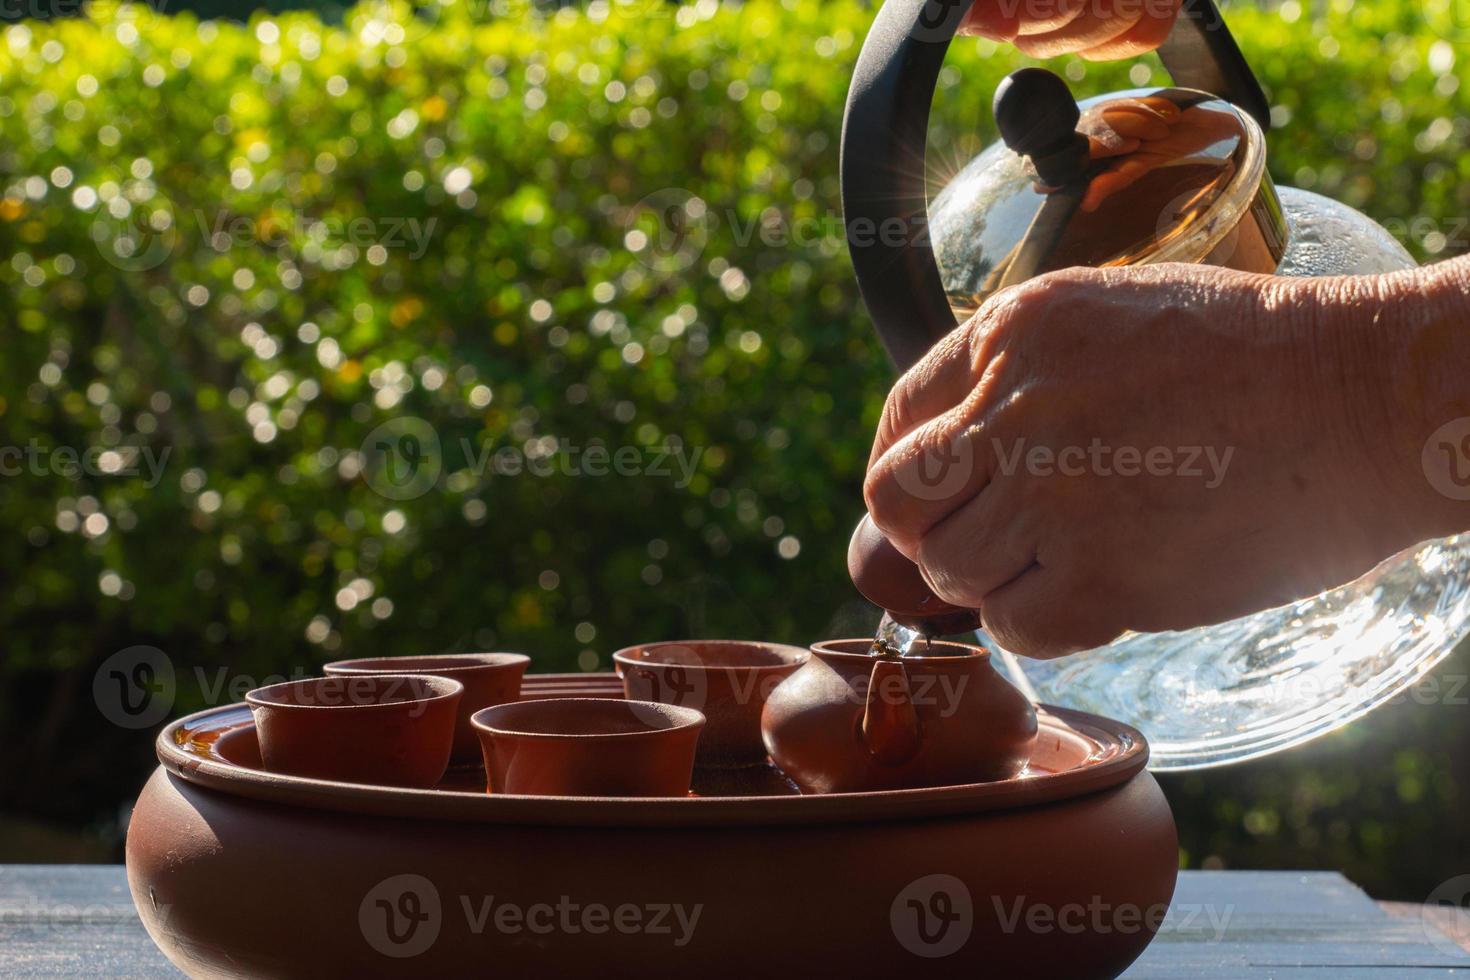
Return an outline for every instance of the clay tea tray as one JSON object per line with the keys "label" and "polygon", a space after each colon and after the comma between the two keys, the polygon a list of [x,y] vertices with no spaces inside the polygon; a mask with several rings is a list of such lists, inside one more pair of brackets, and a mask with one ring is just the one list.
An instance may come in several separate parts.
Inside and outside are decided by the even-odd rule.
{"label": "clay tea tray", "polygon": [[[832,819],[836,813],[851,813],[851,819],[910,812],[914,815],[1026,806],[1115,785],[1133,776],[1147,764],[1147,748],[1142,736],[1130,727],[1059,708],[1045,709],[1034,759],[1022,779],[915,790],[830,794],[797,798],[796,788],[773,766],[697,772],[690,800],[496,796],[486,795],[483,770],[451,769],[433,790],[345,783],[273,773],[263,768],[250,707],[236,704],[192,714],[169,725],[159,736],[157,750],[163,766],[189,782],[253,798],[316,807],[396,815],[541,822],[551,816],[554,822],[613,819],[643,823],[734,820],[755,815],[781,823]],[[522,685],[522,700],[552,697],[623,697],[621,682],[614,673],[526,675]]]}
{"label": "clay tea tray", "polygon": [[[156,741],[160,764],[135,805],[126,842],[129,883],[140,917],[162,951],[190,976],[456,976],[488,968],[504,976],[608,976],[609,966],[643,964],[659,976],[744,977],[777,964],[782,975],[877,976],[923,968],[934,976],[1115,977],[1147,946],[1174,890],[1178,841],[1164,796],[1145,767],[1148,746],[1131,726],[1063,708],[1041,708],[1033,767],[1021,777],[996,782],[907,790],[799,795],[774,767],[695,781],[695,793],[682,799],[491,795],[478,771],[452,771],[436,789],[415,789],[324,781],[262,770],[250,708],[241,703],[203,711],[168,724]],[[520,908],[626,909],[676,906],[698,917],[698,926],[676,940],[666,932],[561,928],[533,936],[463,912],[483,907],[488,898]],[[1129,927],[1097,931],[1019,929],[1003,914],[1031,908],[1117,910]],[[614,674],[526,676],[521,697],[620,697],[622,687]],[[771,925],[807,923],[822,908],[820,929]]]}

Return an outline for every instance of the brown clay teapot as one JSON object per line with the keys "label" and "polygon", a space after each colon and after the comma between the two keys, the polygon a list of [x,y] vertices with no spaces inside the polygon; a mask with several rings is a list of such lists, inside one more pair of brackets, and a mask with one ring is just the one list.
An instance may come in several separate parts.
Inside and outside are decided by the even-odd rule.
{"label": "brown clay teapot", "polygon": [[1019,774],[1029,760],[1036,738],[1037,720],[1033,706],[995,670],[985,648],[952,642],[932,642],[923,656],[879,657],[870,655],[870,639],[826,641],[812,646],[812,659],[774,689],[762,714],[762,737],[773,760],[805,793],[857,792],[963,784],[1003,779]]}

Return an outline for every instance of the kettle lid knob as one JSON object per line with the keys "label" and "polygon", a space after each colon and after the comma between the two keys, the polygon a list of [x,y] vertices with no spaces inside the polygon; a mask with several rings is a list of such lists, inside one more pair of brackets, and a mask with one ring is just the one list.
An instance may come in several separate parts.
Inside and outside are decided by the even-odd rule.
{"label": "kettle lid knob", "polygon": [[1019,70],[1006,77],[996,89],[993,106],[994,117],[1001,136],[1007,146],[1017,154],[1028,157],[1040,180],[1049,186],[1058,187],[1075,182],[1083,176],[1090,162],[1088,139],[1077,130],[1081,112],[1064,80],[1056,74],[1041,68],[1032,67]]}

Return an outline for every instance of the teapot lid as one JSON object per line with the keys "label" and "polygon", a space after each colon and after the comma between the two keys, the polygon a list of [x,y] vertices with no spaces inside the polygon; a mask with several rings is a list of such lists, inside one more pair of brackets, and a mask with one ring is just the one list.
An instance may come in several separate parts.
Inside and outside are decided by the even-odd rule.
{"label": "teapot lid", "polygon": [[966,317],[997,289],[1040,273],[1078,265],[1098,267],[1205,259],[1251,208],[1265,177],[1264,135],[1255,120],[1221,98],[1189,88],[1146,88],[1113,93],[1082,101],[1076,131],[1086,138],[1085,168],[1074,181],[1049,187],[1039,172],[1047,161],[1025,157],[997,141],[958,172],[929,206],[929,232],[944,289],[957,316]]}

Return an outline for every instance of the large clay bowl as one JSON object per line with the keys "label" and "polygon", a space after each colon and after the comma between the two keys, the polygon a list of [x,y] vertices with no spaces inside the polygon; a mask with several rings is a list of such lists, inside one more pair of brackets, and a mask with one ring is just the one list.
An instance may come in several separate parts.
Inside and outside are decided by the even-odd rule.
{"label": "large clay bowl", "polygon": [[1144,767],[1147,749],[1132,728],[1078,712],[1044,712],[1032,776],[982,785],[818,796],[639,799],[532,797],[330,784],[251,769],[254,733],[238,705],[176,721],[158,739],[161,767],[145,787],[132,816],[126,848],[130,887],[147,930],[172,961],[192,976],[331,977],[463,975],[488,972],[498,976],[777,976],[1106,977],[1120,973],[1148,943],[1173,892],[1177,861],[1176,833],[1164,797]]}

